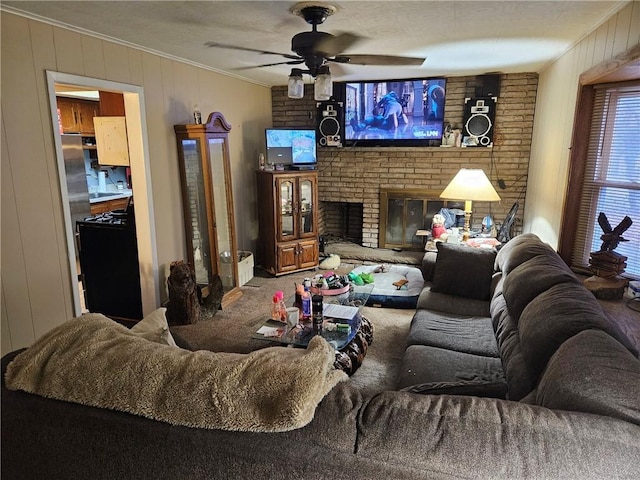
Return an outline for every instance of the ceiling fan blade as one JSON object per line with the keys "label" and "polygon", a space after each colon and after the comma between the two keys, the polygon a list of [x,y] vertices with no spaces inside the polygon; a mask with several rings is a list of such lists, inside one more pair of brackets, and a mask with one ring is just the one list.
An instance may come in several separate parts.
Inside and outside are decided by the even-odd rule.
{"label": "ceiling fan blade", "polygon": [[279,62],[273,63],[241,67],[235,68],[233,69],[239,71],[244,70],[250,70],[248,69],[267,67],[281,65],[298,65],[304,63],[304,59],[298,59],[296,60],[292,60],[284,62]]}
{"label": "ceiling fan blade", "polygon": [[338,63],[347,63],[361,65],[377,65],[382,66],[386,65],[397,66],[405,65],[414,66],[419,66],[423,64],[427,57],[406,57],[387,55],[376,55],[356,54],[352,55],[344,54],[328,60]]}
{"label": "ceiling fan blade", "polygon": [[244,47],[230,45],[213,42],[205,42],[205,45],[209,47],[213,47],[231,49],[258,53],[262,54],[279,55],[290,59],[297,60],[301,58],[296,55],[269,51]]}
{"label": "ceiling fan blade", "polygon": [[340,54],[364,38],[350,33],[345,32],[327,37],[318,42],[314,49],[315,53],[320,54],[326,57],[332,57]]}

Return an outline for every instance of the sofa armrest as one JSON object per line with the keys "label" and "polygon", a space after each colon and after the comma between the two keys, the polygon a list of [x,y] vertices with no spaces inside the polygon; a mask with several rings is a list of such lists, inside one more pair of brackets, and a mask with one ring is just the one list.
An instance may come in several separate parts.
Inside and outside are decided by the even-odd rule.
{"label": "sofa armrest", "polygon": [[428,251],[427,253],[426,251],[422,260],[421,268],[423,276],[425,282],[431,282],[433,279],[433,275],[435,267],[437,256],[437,252]]}

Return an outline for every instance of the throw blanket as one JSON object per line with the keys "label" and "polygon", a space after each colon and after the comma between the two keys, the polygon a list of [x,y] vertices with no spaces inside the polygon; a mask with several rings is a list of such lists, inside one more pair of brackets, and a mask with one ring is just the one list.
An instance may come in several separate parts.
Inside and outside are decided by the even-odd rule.
{"label": "throw blanket", "polygon": [[47,333],[14,359],[7,369],[6,384],[11,390],[20,390],[50,398],[121,411],[182,426],[240,431],[275,432],[292,430],[308,424],[313,418],[317,404],[339,382],[347,379],[346,373],[332,368],[336,353],[322,337],[314,337],[306,350],[280,347],[270,347],[247,354],[221,353],[206,351],[193,352],[148,341],[100,314],[89,314],[69,321]]}

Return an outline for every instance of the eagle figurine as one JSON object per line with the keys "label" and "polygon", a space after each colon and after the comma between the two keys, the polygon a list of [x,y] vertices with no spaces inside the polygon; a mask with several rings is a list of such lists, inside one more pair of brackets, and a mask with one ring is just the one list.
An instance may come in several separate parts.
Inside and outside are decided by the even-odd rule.
{"label": "eagle figurine", "polygon": [[622,235],[633,223],[629,216],[625,216],[619,224],[614,228],[612,228],[606,216],[603,212],[600,212],[598,218],[598,222],[604,232],[600,238],[603,242],[599,251],[612,251],[618,246],[620,242],[625,242],[629,240],[623,238]]}

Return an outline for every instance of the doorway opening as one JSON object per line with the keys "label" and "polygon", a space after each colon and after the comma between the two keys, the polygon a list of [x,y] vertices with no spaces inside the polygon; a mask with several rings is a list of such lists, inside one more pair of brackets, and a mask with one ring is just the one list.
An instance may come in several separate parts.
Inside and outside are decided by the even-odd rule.
{"label": "doorway opening", "polygon": [[[135,237],[137,245],[138,268],[140,279],[140,292],[142,315],[150,312],[158,306],[159,293],[159,271],[156,252],[156,244],[149,162],[146,122],[144,112],[144,100],[142,87],[63,73],[47,71],[47,80],[61,194],[65,225],[69,270],[69,277],[72,283],[74,310],[76,317],[83,312],[82,293],[78,285],[79,266],[77,260],[79,256],[75,224],[79,214],[72,209],[74,191],[68,187],[72,179],[68,178],[63,149],[63,135],[59,120],[56,90],[63,88],[92,92],[101,91],[122,94],[126,123],[126,142],[130,160],[129,170],[131,191],[135,202],[131,212],[135,223]],[[86,183],[84,175],[80,179]]]}

